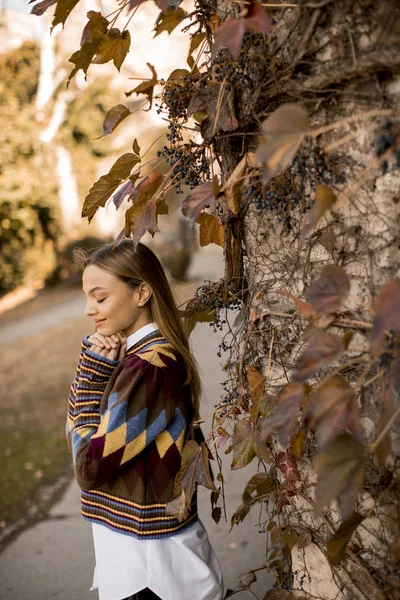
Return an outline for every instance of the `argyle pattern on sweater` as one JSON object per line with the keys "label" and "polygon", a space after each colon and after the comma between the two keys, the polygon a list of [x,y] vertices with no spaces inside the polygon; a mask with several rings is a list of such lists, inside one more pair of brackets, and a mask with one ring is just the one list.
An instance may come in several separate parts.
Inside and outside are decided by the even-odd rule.
{"label": "argyle pattern on sweater", "polygon": [[100,523],[114,530],[141,538],[156,538],[173,535],[198,517],[195,500],[187,519],[180,523],[176,518],[166,514],[165,506],[173,497],[174,479],[181,466],[181,456],[188,429],[193,419],[190,387],[186,384],[186,369],[182,358],[157,330],[144,337],[132,347],[122,361],[112,361],[91,351],[88,338],[83,339],[76,375],[70,390],[67,423],[67,440],[73,459],[75,476],[82,491],[81,499],[82,515],[87,520]]}

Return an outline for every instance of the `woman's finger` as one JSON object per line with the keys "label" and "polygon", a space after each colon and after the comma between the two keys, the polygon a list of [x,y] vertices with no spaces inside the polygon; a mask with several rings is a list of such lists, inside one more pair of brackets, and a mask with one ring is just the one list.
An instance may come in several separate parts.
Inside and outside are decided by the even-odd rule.
{"label": "woman's finger", "polygon": [[124,357],[126,353],[126,338],[123,338],[120,345],[118,355],[118,360],[122,360]]}
{"label": "woman's finger", "polygon": [[104,347],[104,344],[98,336],[97,334],[92,334],[87,340],[93,344],[97,345],[100,347]]}

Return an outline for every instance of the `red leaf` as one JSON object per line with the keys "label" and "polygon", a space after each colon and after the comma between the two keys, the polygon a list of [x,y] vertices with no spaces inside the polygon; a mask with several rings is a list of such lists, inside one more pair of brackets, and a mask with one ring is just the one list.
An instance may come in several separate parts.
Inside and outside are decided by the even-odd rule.
{"label": "red leaf", "polygon": [[322,331],[318,331],[312,336],[310,344],[299,358],[294,367],[293,374],[293,378],[297,381],[304,381],[315,374],[321,366],[330,365],[338,359],[347,348],[352,334],[346,334],[342,337]]}
{"label": "red leaf", "polygon": [[[278,395],[277,404],[271,416],[264,420],[259,420],[259,428],[261,439],[267,439],[271,433],[278,432],[280,441],[283,445],[287,444],[296,426],[298,409],[306,394],[308,388],[304,383],[292,382],[284,386]],[[278,454],[278,459],[282,455]]]}
{"label": "red leaf", "polygon": [[318,436],[319,445],[323,450],[343,428],[349,428],[359,438],[361,438],[361,428],[359,418],[359,413],[356,397],[352,388],[346,380],[338,376],[335,376],[330,378],[319,387],[310,396],[306,412],[304,417],[307,425],[310,429],[317,432]]}
{"label": "red leaf", "polygon": [[183,200],[181,211],[183,215],[193,221],[195,221],[203,208],[209,207],[214,208],[215,202],[215,198],[213,182],[209,181],[198,186]]}
{"label": "red leaf", "polygon": [[311,305],[314,311],[320,313],[333,313],[339,310],[342,302],[347,296],[350,288],[350,284],[347,274],[341,267],[334,265],[328,265],[323,268],[319,279],[313,281],[306,291],[305,295],[306,299]]}
{"label": "red leaf", "polygon": [[215,32],[214,37],[214,43],[212,47],[211,60],[212,62],[222,48],[227,48],[235,59],[238,57],[240,52],[246,27],[244,19],[229,19],[220,25]]}
{"label": "red leaf", "polygon": [[371,353],[375,356],[380,350],[385,337],[385,331],[390,329],[397,333],[400,333],[400,279],[395,279],[383,285],[379,290],[375,304],[375,315],[371,335]]}
{"label": "red leaf", "polygon": [[245,18],[246,29],[251,29],[260,33],[266,34],[272,31],[273,27],[273,22],[266,11],[264,7],[258,2],[252,2],[249,6],[248,12]]}

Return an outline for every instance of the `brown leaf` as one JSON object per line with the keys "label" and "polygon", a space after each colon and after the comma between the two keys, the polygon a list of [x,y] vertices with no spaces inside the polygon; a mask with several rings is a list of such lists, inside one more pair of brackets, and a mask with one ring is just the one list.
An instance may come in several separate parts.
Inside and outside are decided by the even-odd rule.
{"label": "brown leaf", "polygon": [[350,540],[354,532],[362,521],[364,520],[364,517],[354,511],[353,511],[347,519],[343,521],[338,529],[335,533],[329,540],[327,544],[327,556],[331,563],[335,565],[339,565],[345,557],[347,544]]}
{"label": "brown leaf", "polygon": [[180,311],[180,314],[184,317],[185,329],[187,335],[190,335],[194,328],[197,323],[202,322],[211,322],[215,320],[216,315],[216,311],[208,307],[203,310],[198,310],[197,305],[194,299],[193,299],[188,302],[184,311]]}
{"label": "brown leaf", "polygon": [[[193,96],[189,104],[186,115],[191,116],[202,111],[203,109],[207,110],[207,117],[201,123],[200,130],[204,139],[209,139],[221,131],[228,132],[236,130],[238,126],[238,122],[236,117],[233,91],[223,91],[220,84],[209,84],[206,86],[198,87]],[[219,95],[223,92],[222,96]]]}
{"label": "brown leaf", "polygon": [[210,207],[214,210],[215,202],[215,198],[213,186],[213,182],[209,181],[199,185],[193,189],[183,201],[181,211],[183,215],[193,221],[197,219],[202,209]]}
{"label": "brown leaf", "polygon": [[199,444],[193,440],[188,440],[184,446],[182,456],[181,468],[176,477],[174,486],[175,492],[179,491],[180,487],[183,489],[186,499],[186,503],[190,504],[194,493],[196,489],[196,484],[200,484],[208,489],[212,490],[216,489],[210,474],[209,463],[209,458],[207,446],[203,443]]}
{"label": "brown leaf", "polygon": [[[394,373],[390,372],[384,375],[382,382],[379,402],[380,406],[378,430],[378,436],[384,430],[387,424],[391,419],[395,411],[393,400],[393,379]],[[391,454],[392,448],[392,444],[390,431],[385,434],[375,449],[376,456],[380,467],[384,465],[386,458]],[[399,359],[397,359],[397,363],[399,363]],[[393,364],[392,366],[391,372],[393,369]]]}
{"label": "brown leaf", "polygon": [[94,41],[103,39],[107,32],[109,22],[100,12],[92,11],[87,12],[88,21],[83,30],[80,42],[81,47],[84,43],[89,43]]}
{"label": "brown leaf", "polygon": [[79,1],[80,0],[57,0],[56,8],[54,14],[51,29],[53,29],[56,25],[61,23],[64,27],[65,22],[72,11]]}
{"label": "brown leaf", "polygon": [[334,265],[327,265],[322,270],[319,279],[313,281],[306,291],[305,295],[306,299],[311,305],[314,311],[318,313],[333,313],[339,310],[342,302],[347,296],[349,292],[350,286],[349,280],[346,272],[341,267]]}
{"label": "brown leaf", "polygon": [[309,531],[305,530],[302,530],[300,534],[299,534],[297,538],[296,545],[299,549],[302,549],[308,546],[312,541],[312,537]]}
{"label": "brown leaf", "polygon": [[355,436],[360,440],[362,432],[361,429],[359,411],[355,394],[349,383],[344,379],[336,375],[330,378],[315,390],[310,396],[304,418],[306,424],[312,431],[317,432],[319,445],[321,449],[325,448],[341,430],[345,428],[350,429]]}
{"label": "brown leaf", "polygon": [[263,182],[265,183],[286,169],[292,161],[309,129],[309,124],[308,115],[306,111],[302,106],[294,104],[284,104],[277,109],[263,122],[262,129],[262,136],[256,152],[256,158],[258,162],[263,168]]}
{"label": "brown leaf", "polygon": [[260,33],[266,34],[272,31],[273,27],[273,22],[266,11],[264,7],[258,2],[252,1],[248,6],[248,11],[245,20],[246,29],[250,29]]}
{"label": "brown leaf", "polygon": [[262,440],[268,438],[271,433],[277,432],[281,443],[286,446],[296,426],[298,410],[305,397],[308,388],[305,384],[297,382],[290,382],[282,388],[278,395],[277,404],[271,416],[264,420],[259,420],[259,429]]}
{"label": "brown leaf", "polygon": [[86,76],[88,68],[98,51],[100,44],[107,34],[109,22],[106,18],[102,16],[100,12],[93,11],[89,11],[87,15],[89,19],[83,30],[81,40],[81,48],[78,50],[70,57],[69,61],[76,65],[68,76],[68,85],[70,81],[81,68]]}
{"label": "brown leaf", "polygon": [[342,432],[329,444],[325,450],[317,455],[314,461],[314,466],[318,476],[315,509],[320,513],[324,507],[328,506],[333,499],[337,498],[342,516],[345,520],[351,513],[357,498],[358,492],[363,482],[364,472],[366,461],[364,446],[350,434],[346,432]]}
{"label": "brown leaf", "polygon": [[132,153],[126,153],[117,159],[117,160],[110,169],[109,174],[112,177],[116,180],[122,180],[127,178],[130,174],[133,167],[140,162],[140,158],[136,154]]}
{"label": "brown leaf", "polygon": [[249,365],[246,369],[246,375],[248,386],[248,388],[252,402],[252,405],[250,409],[250,414],[252,418],[254,424],[256,423],[259,415],[260,407],[261,400],[265,385],[266,377],[261,374],[255,367]]}
{"label": "brown leaf", "polygon": [[199,32],[197,33],[191,37],[191,40],[189,50],[189,55],[191,55],[200,45],[206,38],[206,36],[205,32]]}
{"label": "brown leaf", "polygon": [[187,16],[187,13],[181,8],[176,9],[171,6],[169,6],[165,12],[161,13],[157,21],[154,29],[155,33],[154,37],[158,36],[158,35],[164,31],[166,31],[170,34]]}
{"label": "brown leaf", "polygon": [[286,290],[282,289],[283,290],[279,290],[279,293],[284,296],[289,298],[294,301],[299,311],[300,315],[307,319],[309,319],[311,316],[313,312],[312,308],[310,303],[307,303],[301,300],[295,296],[290,292]]}
{"label": "brown leaf", "polygon": [[227,48],[234,58],[238,58],[242,44],[245,31],[246,31],[246,27],[244,19],[229,19],[222,23],[216,30],[214,34],[214,42],[212,46],[211,61],[213,61],[222,48]]}
{"label": "brown leaf", "polygon": [[143,179],[137,187],[138,194],[137,201],[138,203],[143,202],[148,202],[156,193],[159,189],[164,179],[164,175],[160,171],[156,169],[152,169],[148,175]]}
{"label": "brown leaf", "polygon": [[124,183],[113,196],[113,198],[112,199],[117,210],[119,208],[126,197],[130,195],[133,189],[133,184],[131,180],[130,179]]}
{"label": "brown leaf", "polygon": [[140,94],[144,94],[149,102],[149,107],[147,111],[151,109],[154,90],[155,85],[157,85],[158,81],[158,77],[156,72],[154,66],[147,62],[147,65],[151,71],[152,75],[151,79],[144,81],[132,90],[129,92],[124,93],[128,98],[132,93]]}
{"label": "brown leaf", "polygon": [[221,191],[226,195],[229,207],[232,212],[237,215],[242,201],[242,190],[245,178],[245,173],[249,166],[254,166],[255,157],[255,153],[247,153],[238,164],[223,187]]}
{"label": "brown leaf", "polygon": [[115,66],[119,71],[125,59],[130,47],[131,39],[129,30],[125,30],[121,32],[118,28],[112,28],[108,33],[108,34],[102,41],[99,46],[95,57],[92,61],[93,64],[103,64],[112,60]]}
{"label": "brown leaf", "polygon": [[223,227],[217,218],[213,215],[203,212],[201,212],[195,221],[200,225],[199,239],[201,247],[207,246],[211,243],[214,243],[224,248],[224,231]]}
{"label": "brown leaf", "polygon": [[212,511],[211,515],[216,524],[218,524],[221,518],[221,514],[222,512],[220,507],[217,506],[213,508]]}
{"label": "brown leaf", "polygon": [[385,338],[385,331],[390,329],[396,333],[400,333],[400,279],[394,279],[383,285],[379,290],[375,304],[375,316],[373,321],[373,325],[371,333],[371,354],[374,355],[378,354]]}
{"label": "brown leaf", "polygon": [[253,425],[245,419],[236,420],[235,424],[233,438],[233,456],[231,468],[234,470],[242,468],[251,462],[255,456],[255,439]]}
{"label": "brown leaf", "polygon": [[245,489],[245,493],[251,495],[256,492],[253,500],[261,496],[265,497],[275,491],[275,485],[272,479],[265,473],[258,473],[253,475],[246,485]]}
{"label": "brown leaf", "polygon": [[272,528],[270,533],[271,539],[271,543],[274,547],[282,538],[282,531],[281,527],[276,526]]}
{"label": "brown leaf", "polygon": [[319,240],[319,242],[325,249],[325,250],[331,254],[334,249],[336,245],[337,239],[335,235],[332,231],[325,231],[321,236]]}
{"label": "brown leaf", "polygon": [[47,9],[55,4],[57,0],[44,0],[42,1],[37,4],[32,8],[31,13],[32,14],[39,16],[43,14]]}
{"label": "brown leaf", "polygon": [[293,379],[297,381],[304,381],[314,375],[321,367],[330,365],[339,359],[342,354],[347,348],[352,334],[346,334],[342,337],[326,332],[317,330],[312,337],[309,345],[299,358],[294,366],[293,373]]}
{"label": "brown leaf", "polygon": [[132,144],[132,151],[138,156],[140,156],[140,147],[136,138],[135,138]]}
{"label": "brown leaf", "polygon": [[300,430],[296,432],[291,441],[291,449],[293,454],[295,458],[300,458],[302,454],[303,448],[303,443],[306,438],[306,433],[304,429],[300,429]]}
{"label": "brown leaf", "polygon": [[101,177],[90,189],[84,201],[82,211],[82,217],[87,217],[90,224],[90,222],[99,207],[104,207],[107,201],[120,184],[121,182],[108,174]]}
{"label": "brown leaf", "polygon": [[179,3],[180,0],[155,0],[155,3],[161,11],[165,12],[169,7],[174,7],[176,8]]}
{"label": "brown leaf", "polygon": [[159,230],[158,227],[156,211],[157,207],[156,201],[154,198],[149,201],[137,202],[125,213],[125,235],[132,238],[134,246],[136,247],[140,240],[147,231],[153,235]]}
{"label": "brown leaf", "polygon": [[165,509],[166,515],[170,515],[176,517],[180,523],[183,521],[189,516],[189,506],[186,500],[185,494],[183,489],[180,494],[171,501],[167,503]]}
{"label": "brown leaf", "polygon": [[300,234],[299,241],[301,245],[310,234],[312,230],[326,211],[336,200],[336,195],[332,189],[322,184],[317,184],[315,192],[315,199],[309,215],[308,223],[303,228]]}
{"label": "brown leaf", "polygon": [[132,113],[128,108],[121,104],[118,104],[110,109],[106,114],[103,124],[103,131],[102,136],[110,135],[122,121]]}

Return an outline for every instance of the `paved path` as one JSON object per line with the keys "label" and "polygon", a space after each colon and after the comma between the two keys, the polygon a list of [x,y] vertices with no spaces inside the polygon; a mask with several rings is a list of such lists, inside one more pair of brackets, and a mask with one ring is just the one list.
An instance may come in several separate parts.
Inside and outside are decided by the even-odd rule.
{"label": "paved path", "polygon": [[[94,554],[90,524],[83,521],[80,515],[79,489],[73,480],[62,498],[51,510],[48,517],[24,532],[0,554],[0,600],[48,600],[55,598],[62,600],[97,600],[97,591],[89,592],[94,565]],[[199,488],[199,510],[223,569],[226,587],[236,587],[240,576],[250,569],[261,566],[265,552],[265,535],[257,533],[258,512],[255,507],[245,521],[229,533],[230,524],[222,521],[216,526],[210,515],[210,492]],[[202,407],[202,414],[208,414],[218,401],[221,391],[220,382],[225,378],[221,367],[222,359],[217,358],[218,334],[214,334],[208,324],[199,324],[192,334],[192,347],[199,363],[205,391]],[[253,466],[233,472],[229,470],[230,455],[223,455],[226,485],[226,497],[228,520],[241,501],[241,495],[247,481],[254,471]],[[192,266],[206,278],[214,279],[221,276],[221,261],[219,256],[205,255]],[[260,599],[271,585],[272,579],[266,571],[260,571],[259,581],[251,587]],[[58,325],[61,313],[66,320],[73,306],[71,301],[58,316]],[[245,600],[255,597],[248,592],[241,592],[233,597]],[[209,422],[203,426],[206,433]],[[211,260],[211,268],[205,268]],[[76,309],[71,316],[76,316]]]}

